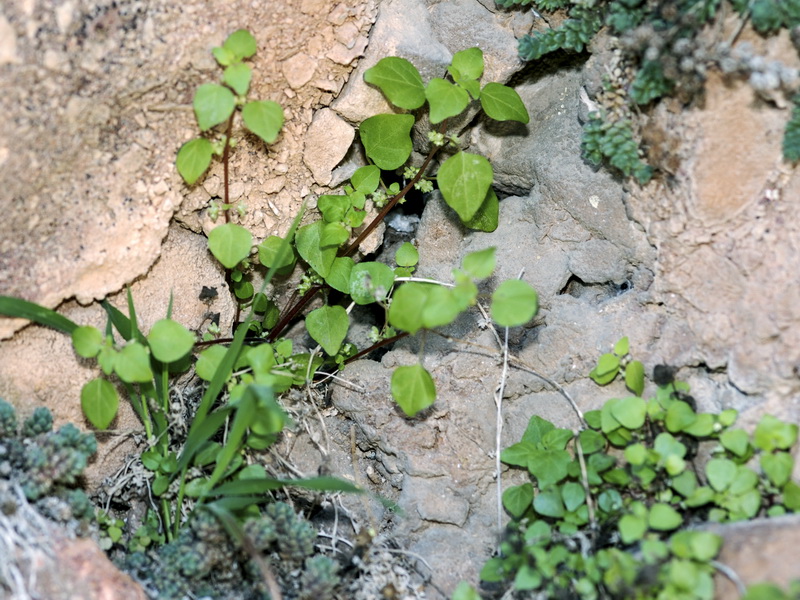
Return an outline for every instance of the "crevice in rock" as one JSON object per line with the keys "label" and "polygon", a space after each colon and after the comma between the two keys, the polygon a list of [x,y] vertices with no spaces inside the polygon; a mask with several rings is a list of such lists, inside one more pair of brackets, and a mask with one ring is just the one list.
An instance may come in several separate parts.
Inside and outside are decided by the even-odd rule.
{"label": "crevice in rock", "polygon": [[572,274],[563,287],[558,293],[560,295],[569,295],[575,298],[597,303],[623,294],[633,289],[633,283],[628,280],[623,281],[620,283],[609,282],[593,283],[587,283],[577,276]]}

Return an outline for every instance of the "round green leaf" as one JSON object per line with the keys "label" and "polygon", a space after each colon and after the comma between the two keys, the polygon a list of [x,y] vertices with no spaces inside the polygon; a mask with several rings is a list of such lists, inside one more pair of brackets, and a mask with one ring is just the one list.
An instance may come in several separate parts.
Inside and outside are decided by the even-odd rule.
{"label": "round green leaf", "polygon": [[723,491],[730,486],[737,474],[737,466],[733,461],[722,458],[716,458],[708,461],[705,468],[707,478],[709,483],[713,489],[719,492]]}
{"label": "round green leaf", "polygon": [[481,599],[477,591],[465,581],[460,581],[453,593],[451,600],[481,600]]}
{"label": "round green leaf", "polygon": [[538,310],[538,296],[531,286],[526,282],[519,280],[508,280],[501,283],[492,295],[492,300],[490,309],[492,318],[498,325],[505,327],[512,327],[525,324],[533,318]]}
{"label": "round green leaf", "polygon": [[760,458],[760,462],[762,470],[767,476],[771,483],[777,487],[782,487],[789,481],[794,465],[794,460],[790,454],[785,452],[779,452],[772,454],[762,454]]}
{"label": "round green leaf", "polygon": [[292,246],[279,236],[271,235],[258,245],[258,254],[260,263],[270,269],[283,270],[287,270],[295,265],[296,259]]}
{"label": "round green leaf", "polygon": [[525,124],[529,122],[529,117],[528,112],[518,93],[513,89],[507,86],[497,83],[488,83],[483,87],[480,97],[481,104],[487,115],[493,119],[501,121],[512,120]]}
{"label": "round green leaf", "polygon": [[425,88],[419,72],[408,60],[398,57],[387,57],[382,59],[374,66],[364,72],[364,81],[380,88],[389,101],[396,106],[404,109],[413,110],[423,105],[425,101]]}
{"label": "round green leaf", "polygon": [[193,102],[195,114],[201,131],[205,131],[216,125],[225,121],[231,116],[235,106],[235,98],[233,92],[228,88],[218,84],[202,84],[196,91]]}
{"label": "round green leaf", "polygon": [[118,409],[119,399],[115,388],[108,380],[97,378],[90,381],[83,386],[81,392],[81,407],[86,418],[98,429],[106,429],[115,417]]}
{"label": "round green leaf", "polygon": [[615,345],[613,351],[614,354],[619,357],[623,357],[629,353],[629,339],[626,335],[618,341]]}
{"label": "round green leaf", "polygon": [[524,484],[510,487],[503,492],[502,499],[503,506],[513,517],[518,518],[522,516],[532,505],[533,497],[534,496],[533,487],[529,482]]}
{"label": "round green leaf", "polygon": [[499,222],[499,201],[493,188],[490,187],[487,193],[486,198],[472,218],[464,222],[465,226],[471,229],[490,233],[497,229]]}
{"label": "round green leaf", "polygon": [[572,458],[568,451],[554,449],[552,450],[538,450],[532,452],[528,465],[529,472],[537,478],[540,489],[559,482],[567,476],[568,472],[568,468]]}
{"label": "round green leaf", "polygon": [[349,326],[349,317],[344,307],[338,306],[324,306],[309,313],[305,320],[306,328],[310,336],[319,343],[328,355],[335,356],[347,334]]}
{"label": "round green leaf", "polygon": [[391,379],[391,392],[394,399],[407,416],[413,417],[420,411],[432,405],[436,398],[435,384],[429,373],[420,365],[412,365],[397,368],[394,372]]}
{"label": "round green leaf", "polygon": [[621,517],[618,524],[618,528],[623,542],[626,544],[630,544],[639,540],[643,537],[647,530],[647,523],[644,518],[631,514],[626,514]]}
{"label": "round green leaf", "polygon": [[355,190],[364,194],[370,194],[376,191],[380,183],[380,169],[374,165],[367,165],[357,169],[353,174],[350,179],[351,184]]}
{"label": "round green leaf", "polygon": [[156,322],[152,327],[147,337],[148,343],[154,357],[161,362],[168,363],[174,362],[184,357],[192,350],[195,340],[195,335],[179,323],[170,319],[164,319]]}
{"label": "round green leaf", "polygon": [[483,53],[480,48],[474,47],[454,53],[451,64],[452,68],[458,73],[459,77],[454,77],[456,80],[461,79],[479,79],[483,73],[484,67]]}
{"label": "round green leaf", "polygon": [[787,509],[796,512],[800,512],[800,485],[799,485],[793,481],[788,481],[782,490],[783,501]]}
{"label": "round green leaf", "polygon": [[210,233],[208,239],[209,248],[212,253],[223,266],[229,269],[233,268],[249,255],[252,243],[252,235],[247,229],[239,225],[231,223],[225,223],[214,228]]}
{"label": "round green leaf", "polygon": [[415,282],[410,282],[398,287],[393,295],[388,315],[389,322],[392,327],[414,334],[423,327],[422,312],[419,308],[425,305],[431,287],[435,284],[427,284]]}
{"label": "round green leaf", "polygon": [[131,383],[144,383],[152,380],[153,374],[150,365],[150,357],[145,347],[141,344],[137,342],[132,342],[125,346],[119,353],[114,363],[114,369],[116,373],[124,382]]}
{"label": "round green leaf", "polygon": [[625,367],[625,382],[627,387],[638,396],[641,396],[644,390],[645,381],[644,380],[644,365],[639,361],[632,361]]}
{"label": "round green leaf", "polygon": [[561,491],[562,498],[567,511],[573,512],[585,502],[586,494],[583,486],[576,482],[567,482],[562,486]]}
{"label": "round green leaf", "polygon": [[73,330],[71,335],[73,347],[78,355],[85,358],[93,358],[97,356],[104,347],[104,341],[102,333],[96,328],[91,326],[80,326]]}
{"label": "round green leaf", "polygon": [[622,425],[628,429],[633,430],[640,428],[645,423],[646,409],[646,403],[642,398],[636,397],[628,397],[621,400],[614,405],[611,411],[615,419]]}
{"label": "round green leaf", "polygon": [[565,515],[565,511],[561,496],[556,489],[549,489],[539,493],[534,499],[533,504],[535,510],[539,515],[555,518],[559,518]]}
{"label": "round green leaf", "polygon": [[296,234],[296,248],[301,257],[323,278],[327,277],[329,273],[336,256],[337,250],[337,246],[326,246],[322,244],[322,236],[325,224],[323,221],[315,221],[315,222],[299,228]]}
{"label": "round green leaf", "polygon": [[226,67],[223,74],[223,79],[224,83],[233,89],[237,95],[242,96],[246,95],[252,78],[252,72],[251,68],[243,63],[239,62]]}
{"label": "round green leaf", "polygon": [[669,505],[664,503],[655,503],[650,509],[648,518],[649,528],[659,531],[670,531],[682,525],[683,519],[679,512]]}
{"label": "round green leaf", "polygon": [[440,78],[434,78],[429,83],[425,90],[425,94],[430,106],[430,120],[432,124],[437,124],[450,117],[458,115],[466,108],[470,101],[469,94],[462,88]]}
{"label": "round green leaf", "polygon": [[720,441],[724,448],[725,448],[737,456],[742,457],[748,452],[749,444],[749,437],[746,431],[739,429],[730,429],[723,432],[720,436]]}
{"label": "round green leaf", "polygon": [[338,257],[334,259],[329,272],[325,279],[326,283],[334,289],[343,293],[349,293],[350,287],[350,276],[355,263],[351,257]]}
{"label": "round green leaf", "polygon": [[257,50],[257,44],[255,39],[251,33],[245,29],[239,29],[228,36],[223,45],[223,47],[239,60],[253,56]]}
{"label": "round green leaf", "polygon": [[476,279],[483,279],[489,277],[494,271],[496,264],[496,247],[490,247],[483,250],[472,252],[465,256],[462,263],[462,268],[467,274]]}
{"label": "round green leaf", "polygon": [[798,424],[784,422],[777,418],[771,415],[764,415],[756,428],[754,435],[754,445],[760,449],[769,452],[776,449],[787,450],[796,442],[798,435]]}
{"label": "round green leaf", "polygon": [[454,321],[461,311],[459,304],[454,298],[451,289],[435,285],[429,289],[425,300],[425,304],[416,310],[421,310],[423,326],[427,329],[433,329],[448,325]]}
{"label": "round green leaf", "polygon": [[441,192],[447,204],[456,211],[462,221],[466,222],[473,218],[484,202],[493,180],[493,170],[488,160],[482,156],[464,152],[459,152],[449,158],[441,165],[437,174],[437,181]]}
{"label": "round green leaf", "polygon": [[212,381],[217,368],[223,359],[227,351],[225,347],[218,345],[214,345],[202,351],[198,358],[195,368],[198,377],[206,381]]}
{"label": "round green leaf", "polygon": [[242,117],[247,128],[258,136],[266,143],[271,144],[276,140],[284,122],[284,115],[282,107],[278,103],[271,101],[253,101],[246,104],[242,110]]}
{"label": "round green leaf", "polygon": [[359,134],[367,156],[382,170],[393,170],[401,166],[408,160],[413,147],[410,133],[415,121],[414,116],[406,114],[379,114],[364,120],[359,127]]}
{"label": "round green leaf", "polygon": [[666,427],[671,432],[680,432],[694,423],[697,418],[697,414],[688,403],[678,400],[671,403],[667,411],[665,422]]}
{"label": "round green leaf", "polygon": [[177,155],[176,164],[178,170],[187,185],[192,185],[204,174],[210,165],[213,154],[213,147],[210,141],[204,138],[195,138],[182,145]]}
{"label": "round green leaf", "polygon": [[395,261],[398,266],[407,267],[411,267],[417,265],[419,258],[419,254],[417,248],[409,242],[404,242],[397,250],[395,254]]}
{"label": "round green leaf", "polygon": [[585,455],[600,451],[605,448],[606,440],[599,432],[587,429],[580,432],[579,439],[582,451]]}
{"label": "round green leaf", "polygon": [[350,294],[352,299],[356,304],[363,305],[385,300],[394,282],[394,273],[392,269],[383,263],[374,262],[358,263],[352,269],[350,276]]}

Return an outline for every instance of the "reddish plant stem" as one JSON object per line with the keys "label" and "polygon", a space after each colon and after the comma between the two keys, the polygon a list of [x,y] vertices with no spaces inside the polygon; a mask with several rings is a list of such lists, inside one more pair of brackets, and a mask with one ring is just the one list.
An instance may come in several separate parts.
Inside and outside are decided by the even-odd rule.
{"label": "reddish plant stem", "polygon": [[230,147],[233,123],[235,111],[232,111],[226,127],[225,140],[225,145],[222,158],[223,168],[224,195],[223,200],[225,206],[224,211],[225,222],[229,223],[229,165]]}
{"label": "reddish plant stem", "polygon": [[274,341],[283,331],[305,305],[322,289],[323,285],[314,285],[288,310],[276,325],[272,329],[266,339],[270,342]]}
{"label": "reddish plant stem", "polygon": [[347,364],[364,356],[377,349],[395,342],[409,335],[409,332],[402,332],[389,338],[380,341],[350,357],[343,362]]}

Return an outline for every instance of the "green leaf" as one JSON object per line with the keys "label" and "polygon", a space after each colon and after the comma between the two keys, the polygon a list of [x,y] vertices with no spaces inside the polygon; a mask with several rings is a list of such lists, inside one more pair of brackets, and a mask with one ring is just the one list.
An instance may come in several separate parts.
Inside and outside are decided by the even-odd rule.
{"label": "green leaf", "polygon": [[471,229],[491,233],[497,229],[499,222],[499,201],[493,188],[490,187],[487,193],[486,198],[472,218],[464,222],[465,226]]}
{"label": "green leaf", "polygon": [[521,441],[506,448],[502,451],[500,457],[502,462],[513,466],[526,467],[529,463],[536,458],[538,450],[534,443],[526,441]]}
{"label": "green leaf", "polygon": [[259,262],[266,267],[275,269],[277,271],[287,271],[295,265],[296,259],[294,252],[290,243],[279,236],[271,235],[265,239],[257,246],[258,250]]}
{"label": "green leaf", "polygon": [[760,458],[761,467],[771,483],[779,488],[785,485],[790,479],[794,465],[794,459],[789,453],[783,452],[779,452],[772,454],[762,454]]}
{"label": "green leaf", "polygon": [[576,482],[567,482],[562,486],[561,491],[562,498],[567,511],[573,512],[585,502],[586,494],[583,486]]}
{"label": "green leaf", "polygon": [[735,422],[738,417],[738,412],[734,409],[726,409],[721,412],[718,416],[718,420],[720,424],[724,427],[730,427]]}
{"label": "green leaf", "polygon": [[376,191],[380,183],[380,169],[374,165],[367,165],[357,169],[350,178],[350,182],[355,190],[364,194],[371,194]]}
{"label": "green leaf", "polygon": [[572,459],[569,453],[564,450],[536,450],[528,464],[528,471],[537,478],[540,489],[559,482],[567,476],[568,472],[568,466]]}
{"label": "green leaf", "polygon": [[626,544],[630,544],[642,539],[647,530],[647,523],[645,519],[639,516],[632,514],[625,514],[619,519],[618,527],[622,541]]}
{"label": "green leaf", "polygon": [[350,238],[350,231],[340,223],[327,223],[323,228],[320,242],[322,246],[340,246]]}
{"label": "green leaf", "polygon": [[395,254],[395,261],[398,266],[405,267],[412,267],[418,264],[419,260],[419,254],[417,248],[409,242],[404,242],[397,250]]}
{"label": "green leaf", "polygon": [[349,326],[349,316],[344,308],[340,306],[324,306],[310,312],[305,319],[306,328],[310,336],[319,343],[328,355],[335,356],[347,334]]}
{"label": "green leaf", "polygon": [[149,381],[154,377],[150,365],[150,358],[145,347],[141,344],[137,342],[131,342],[124,347],[119,353],[114,363],[114,369],[117,375],[126,383],[144,383]]}
{"label": "green leaf", "polygon": [[510,487],[503,492],[502,497],[502,502],[504,507],[513,517],[518,518],[522,516],[532,505],[533,497],[534,496],[533,487],[529,482],[524,484]]}
{"label": "green leaf", "polygon": [[606,442],[605,438],[599,432],[588,429],[580,432],[579,439],[582,450],[585,455],[593,453],[604,449]]}
{"label": "green leaf", "polygon": [[698,438],[711,436],[714,432],[715,420],[714,415],[707,413],[696,414],[696,420],[691,425],[684,427],[683,432]]}
{"label": "green leaf", "polygon": [[224,83],[233,89],[237,95],[242,96],[246,95],[252,78],[252,71],[249,66],[239,62],[226,67],[223,74],[223,79]]}
{"label": "green leaf", "polygon": [[484,67],[483,53],[480,48],[474,47],[454,53],[451,65],[458,73],[459,77],[453,79],[479,79],[483,73]]}
{"label": "green leaf", "polygon": [[177,155],[176,164],[178,170],[187,185],[192,185],[206,172],[211,162],[213,154],[213,146],[210,141],[204,138],[195,138],[182,145]]}
{"label": "green leaf", "polygon": [[546,434],[555,429],[555,426],[549,421],[537,415],[533,415],[530,419],[521,439],[525,442],[529,442],[536,445],[541,444]]}
{"label": "green leaf", "polygon": [[613,353],[618,357],[623,357],[629,353],[629,339],[626,335],[618,341],[614,346]]}
{"label": "green leaf", "polygon": [[797,424],[784,422],[777,418],[771,415],[764,415],[755,430],[753,443],[758,448],[767,452],[770,452],[776,449],[787,450],[796,442],[798,434],[798,428]]}
{"label": "green leaf", "polygon": [[477,591],[465,581],[460,581],[453,592],[450,600],[481,600],[481,599]]}
{"label": "green leaf", "polygon": [[18,298],[0,295],[0,315],[15,318],[20,318],[27,319],[41,325],[53,328],[64,333],[70,334],[79,326],[67,318],[52,310],[31,302],[26,301]]}
{"label": "green leaf", "polygon": [[153,356],[158,360],[165,363],[172,363],[186,356],[193,348],[195,341],[195,335],[179,323],[170,319],[164,319],[156,322],[152,327],[147,339]]}
{"label": "green leaf", "polygon": [[425,300],[425,304],[421,307],[423,328],[432,329],[448,325],[454,321],[461,311],[461,307],[454,299],[453,292],[449,289],[440,286],[434,285],[429,288]]}
{"label": "green leaf", "polygon": [[507,86],[497,83],[488,83],[483,88],[481,92],[480,99],[481,104],[487,115],[493,119],[500,121],[512,120],[525,124],[529,123],[529,117],[528,112],[518,93],[513,89]]}
{"label": "green leaf", "polygon": [[426,303],[431,288],[434,284],[412,282],[401,285],[397,288],[393,295],[388,315],[389,324],[393,327],[414,334],[424,326],[421,308]]}
{"label": "green leaf", "polygon": [[392,269],[383,263],[373,262],[357,263],[352,269],[350,275],[350,295],[355,304],[364,305],[376,302],[384,302],[394,282],[394,273]]}
{"label": "green leaf", "polygon": [[425,94],[430,106],[430,120],[432,124],[438,124],[446,119],[461,114],[470,102],[469,94],[462,88],[440,78],[433,78],[425,89]]}
{"label": "green leaf", "polygon": [[242,108],[242,117],[247,128],[261,138],[265,143],[270,144],[276,140],[284,122],[284,115],[282,107],[278,103],[271,101],[250,101]]}
{"label": "green leaf", "polygon": [[80,396],[83,413],[93,426],[101,430],[106,429],[116,416],[118,408],[119,400],[116,390],[110,382],[102,378],[96,378],[85,384],[82,388]]}
{"label": "green leaf", "polygon": [[337,246],[324,246],[321,242],[322,233],[325,225],[324,221],[315,221],[315,222],[299,228],[296,235],[296,247],[299,254],[320,276],[324,278],[328,276],[337,252]]}
{"label": "green leaf", "polygon": [[464,258],[462,264],[462,268],[467,274],[476,279],[483,279],[489,277],[494,271],[496,264],[496,247],[490,247],[483,250],[468,253]]}
{"label": "green leaf", "polygon": [[733,461],[722,458],[716,458],[708,461],[705,468],[707,478],[709,483],[714,490],[721,492],[728,488],[733,481],[737,473],[737,466]]}
{"label": "green leaf", "polygon": [[786,506],[786,508],[794,512],[800,512],[800,485],[799,485],[793,481],[788,481],[782,490],[783,498],[783,502]]}
{"label": "green leaf", "polygon": [[490,311],[493,320],[499,325],[505,327],[512,327],[525,324],[533,318],[538,310],[538,295],[528,283],[520,280],[508,280],[501,283],[493,293]]}
{"label": "green leaf", "polygon": [[228,350],[224,346],[215,345],[206,349],[201,352],[195,366],[196,374],[202,379],[206,381],[211,381],[217,368]]}
{"label": "green leaf", "polygon": [[215,58],[220,66],[224,67],[236,62],[237,59],[231,51],[223,47],[214,47],[212,50],[212,54]]}
{"label": "green leaf", "polygon": [[559,518],[565,515],[565,511],[561,496],[556,489],[549,489],[541,492],[534,498],[533,505],[536,512],[540,515],[555,518]]}
{"label": "green leaf", "polygon": [[697,418],[697,414],[688,403],[678,400],[672,402],[667,410],[665,421],[665,425],[670,432],[680,432],[694,423]]}
{"label": "green leaf", "polygon": [[93,358],[97,356],[104,347],[104,339],[102,334],[97,328],[90,326],[80,326],[73,330],[71,337],[73,346],[78,355],[85,358]]}
{"label": "green leaf", "polygon": [[429,373],[420,365],[397,367],[391,378],[391,392],[394,399],[408,417],[413,417],[420,411],[425,409],[432,405],[436,398],[435,384]]}
{"label": "green leaf", "polygon": [[721,434],[719,439],[724,448],[725,448],[737,456],[742,457],[747,454],[749,447],[749,437],[746,431],[742,429],[728,429]]}
{"label": "green leaf", "polygon": [[484,202],[493,180],[493,170],[488,160],[479,155],[463,152],[459,152],[449,158],[440,166],[437,176],[437,180],[441,192],[447,204],[456,211],[462,221],[466,222],[473,218]]}
{"label": "green leaf", "polygon": [[625,382],[627,387],[639,397],[643,394],[645,382],[644,379],[644,365],[639,361],[632,361],[625,367]]}
{"label": "green leaf", "polygon": [[622,425],[628,429],[633,430],[642,427],[645,421],[646,411],[646,403],[642,398],[636,397],[629,397],[620,400],[612,407],[611,412],[615,419]]}
{"label": "green leaf", "polygon": [[201,131],[205,131],[227,120],[233,112],[235,105],[235,98],[233,92],[228,88],[218,84],[202,84],[196,91],[193,102],[195,114]]}
{"label": "green leaf", "polygon": [[415,121],[414,116],[406,114],[381,114],[370,117],[362,122],[359,128],[359,135],[367,155],[380,169],[393,170],[403,165],[408,159],[413,148],[410,133]]}
{"label": "green leaf", "polygon": [[244,29],[239,29],[228,36],[228,37],[222,46],[227,50],[238,60],[251,57],[256,53],[257,49],[256,40],[248,30]]}
{"label": "green leaf", "polygon": [[328,274],[325,278],[326,283],[336,290],[343,293],[349,294],[350,286],[350,276],[355,263],[351,257],[338,257],[335,258]]}
{"label": "green leaf", "polygon": [[364,76],[365,81],[380,88],[389,101],[396,106],[404,109],[413,110],[423,105],[425,101],[425,88],[419,72],[408,60],[398,57],[387,57],[380,60],[376,65],[365,71]]}
{"label": "green leaf", "polygon": [[213,228],[208,237],[209,250],[225,268],[231,269],[248,256],[252,245],[252,235],[247,229],[239,225],[231,223],[226,223]]}
{"label": "green leaf", "polygon": [[680,526],[683,521],[681,514],[668,504],[662,503],[655,503],[650,509],[648,519],[649,528],[659,531],[670,531]]}

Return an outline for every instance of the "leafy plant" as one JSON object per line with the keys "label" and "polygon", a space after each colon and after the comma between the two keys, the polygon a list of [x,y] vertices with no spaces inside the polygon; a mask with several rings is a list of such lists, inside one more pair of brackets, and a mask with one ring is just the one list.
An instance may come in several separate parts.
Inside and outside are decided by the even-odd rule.
{"label": "leafy plant", "polygon": [[[641,363],[627,360],[628,340],[623,337],[612,352],[601,356],[590,377],[603,386],[624,372],[626,385],[638,395],[608,400],[601,409],[585,413],[586,428],[576,431],[560,428],[537,416],[532,416],[521,441],[503,450],[501,460],[508,465],[528,470],[532,481],[505,489],[501,502],[511,518],[497,556],[487,561],[480,574],[484,583],[506,583],[519,592],[537,592],[553,597],[714,598],[714,559],[721,548],[722,538],[697,526],[705,521],[727,522],[800,510],[800,486],[790,478],[795,461],[790,451],[797,442],[798,426],[765,414],[752,435],[734,426],[738,413],[731,409],[715,414],[697,412],[687,384],[671,380],[669,368],[659,367],[657,391],[652,398],[644,399]],[[710,446],[712,459],[700,465],[697,452],[700,443]]]}

